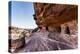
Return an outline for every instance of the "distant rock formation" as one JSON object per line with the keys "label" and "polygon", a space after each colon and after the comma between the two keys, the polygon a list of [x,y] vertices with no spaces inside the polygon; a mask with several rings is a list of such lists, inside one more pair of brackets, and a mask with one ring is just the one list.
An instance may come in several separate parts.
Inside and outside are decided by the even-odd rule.
{"label": "distant rock formation", "polygon": [[30,35],[30,31],[31,33],[33,29],[29,29],[21,28],[10,26],[9,29],[9,52],[13,52],[17,50],[15,49],[17,49],[24,46],[25,44],[25,38],[28,38]]}

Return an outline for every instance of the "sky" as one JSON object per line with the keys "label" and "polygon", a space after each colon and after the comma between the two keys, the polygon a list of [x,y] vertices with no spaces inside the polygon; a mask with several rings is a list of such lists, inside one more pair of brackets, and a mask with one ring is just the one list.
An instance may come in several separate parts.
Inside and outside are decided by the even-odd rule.
{"label": "sky", "polygon": [[31,2],[24,2],[14,1],[10,4],[12,4],[11,7],[11,25],[14,26],[22,28],[31,28],[32,29],[37,27],[37,26],[33,17],[34,11],[33,3]]}

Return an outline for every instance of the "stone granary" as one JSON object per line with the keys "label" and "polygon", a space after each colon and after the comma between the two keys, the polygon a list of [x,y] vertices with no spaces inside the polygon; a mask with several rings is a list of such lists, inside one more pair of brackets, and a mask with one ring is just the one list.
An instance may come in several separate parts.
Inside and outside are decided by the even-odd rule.
{"label": "stone granary", "polygon": [[[67,43],[71,45],[73,49],[74,48],[77,48],[78,42],[77,40],[78,36],[78,6],[76,5],[62,4],[58,4],[44,3],[34,3],[34,10],[35,14],[33,15],[34,17],[34,19],[36,23],[38,26],[39,29],[40,27],[40,30],[44,30],[45,27],[45,30],[49,32],[49,33],[48,37],[53,40],[59,41],[60,42],[64,42],[66,44],[65,47],[67,44]],[[59,48],[60,49],[70,49],[70,46],[69,48],[63,47]]]}

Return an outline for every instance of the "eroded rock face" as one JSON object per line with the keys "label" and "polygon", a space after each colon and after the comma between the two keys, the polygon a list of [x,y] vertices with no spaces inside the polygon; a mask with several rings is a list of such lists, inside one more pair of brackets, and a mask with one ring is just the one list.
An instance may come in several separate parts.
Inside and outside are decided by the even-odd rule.
{"label": "eroded rock face", "polygon": [[35,20],[37,25],[40,26],[44,25],[45,26],[51,26],[49,25],[57,26],[62,24],[66,22],[72,21],[73,20],[77,20],[77,14],[78,16],[77,11],[78,8],[77,5],[72,5],[60,4],[56,4],[42,3],[34,3],[34,8],[35,12],[34,17]]}

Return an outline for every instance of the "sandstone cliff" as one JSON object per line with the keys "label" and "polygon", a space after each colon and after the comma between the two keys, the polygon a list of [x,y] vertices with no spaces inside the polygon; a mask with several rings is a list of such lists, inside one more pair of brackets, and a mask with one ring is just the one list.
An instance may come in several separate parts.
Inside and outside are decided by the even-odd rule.
{"label": "sandstone cliff", "polygon": [[57,4],[43,3],[34,3],[34,9],[35,11],[34,18],[36,22],[37,25],[38,23],[38,26],[42,26],[40,25],[47,26],[51,26],[49,25],[57,26],[62,24],[73,20],[77,20],[78,10],[78,9],[77,5],[71,5],[61,4]]}
{"label": "sandstone cliff", "polygon": [[59,42],[63,42],[67,43],[65,42],[72,44],[70,45],[74,45],[72,46],[76,48],[78,43],[77,39],[78,37],[78,6],[77,5],[73,5],[61,4],[57,4],[43,3],[34,3],[34,7],[35,13],[33,16],[34,16],[34,21],[35,19],[36,23],[41,30],[43,30],[45,26],[45,30],[49,31],[50,32],[48,36],[50,36],[48,37],[54,40],[61,41]]}

